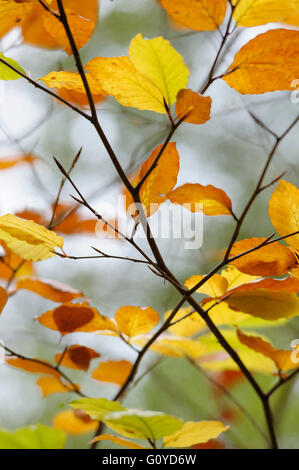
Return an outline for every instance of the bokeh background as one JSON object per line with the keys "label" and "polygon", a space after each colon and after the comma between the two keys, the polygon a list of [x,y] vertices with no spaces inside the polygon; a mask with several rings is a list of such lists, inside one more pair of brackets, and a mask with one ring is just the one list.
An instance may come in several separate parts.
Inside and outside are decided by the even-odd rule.
{"label": "bokeh background", "polygon": [[[33,152],[41,159],[35,164],[0,172],[0,214],[19,212],[24,209],[35,209],[50,217],[50,205],[54,201],[61,177],[51,157],[56,156],[65,167],[69,166],[79,148],[83,147],[82,155],[73,173],[74,180],[97,209],[106,201],[115,205],[121,188],[105,150],[89,123],[22,80],[2,85],[0,109],[0,158]],[[299,112],[299,105],[293,104],[289,93],[274,93],[257,96],[241,96],[218,79],[207,92],[213,98],[212,119],[203,126],[182,125],[175,137],[181,159],[181,168],[178,183],[193,182],[212,184],[225,190],[232,200],[234,210],[238,215],[252,191],[274,140],[252,120],[248,112],[252,111],[277,133],[284,131]],[[140,32],[147,38],[163,35],[181,53],[191,72],[189,87],[198,91],[205,81],[221,39],[218,32],[195,32],[175,27],[155,0],[101,0],[99,23],[91,40],[81,51],[83,63],[96,56],[126,56],[130,40]],[[221,441],[229,448],[253,448],[265,445],[253,426],[225,395],[217,393],[208,380],[183,359],[164,358],[125,398],[124,404],[131,407],[165,411],[189,420],[224,419],[232,426]],[[146,266],[111,260],[70,261],[57,258],[38,263],[37,271],[42,277],[58,280],[82,290],[103,315],[111,316],[122,305],[152,305],[161,315],[176,303],[178,296],[174,289],[161,281]],[[0,339],[13,349],[21,353],[50,360],[67,345],[79,343],[92,347],[101,355],[101,360],[120,359],[134,360],[134,353],[114,338],[85,334],[69,335],[61,340],[58,333],[50,331],[34,321],[34,317],[53,307],[53,303],[27,291],[20,291],[8,304],[0,319]],[[170,129],[166,116],[121,107],[114,99],[110,98],[98,106],[99,119],[123,167],[135,169],[147,158],[154,147],[162,142]],[[1,364],[0,369],[0,428],[13,429],[37,422],[51,424],[53,418],[72,397],[65,395],[52,395],[44,400],[35,382],[37,377]],[[228,217],[204,217],[203,247],[196,250],[185,250],[183,240],[161,239],[157,241],[167,262],[182,282],[193,274],[205,274],[217,262],[231,235],[235,223]],[[20,32],[17,28],[1,40],[1,50],[18,61],[33,78],[38,79],[53,70],[74,70],[73,59],[60,50],[51,51],[19,44]],[[298,448],[299,428],[298,385],[293,381],[272,400],[280,446]],[[92,255],[91,244],[114,255],[129,256],[136,255],[125,242],[118,240],[104,240],[92,235],[65,236],[65,251],[72,255]],[[284,140],[275,157],[268,176],[269,181],[286,170],[286,180],[298,185],[298,127]],[[270,235],[273,231],[268,214],[269,189],[264,192],[251,209],[239,238]],[[69,372],[87,395],[110,398],[116,393],[116,386],[95,381],[82,372]],[[238,381],[230,390],[264,427],[262,410],[256,397],[245,381]],[[289,348],[291,340],[299,337],[299,322],[295,320],[266,332],[276,346]],[[240,46],[266,28],[261,27],[238,31],[235,45],[228,44],[218,68],[219,73],[224,72]],[[89,436],[69,437],[69,448],[87,448]],[[141,374],[157,361],[155,353],[149,353],[141,368]],[[73,189],[66,184],[62,200],[69,203]],[[258,375],[259,382],[267,387],[275,378]]]}

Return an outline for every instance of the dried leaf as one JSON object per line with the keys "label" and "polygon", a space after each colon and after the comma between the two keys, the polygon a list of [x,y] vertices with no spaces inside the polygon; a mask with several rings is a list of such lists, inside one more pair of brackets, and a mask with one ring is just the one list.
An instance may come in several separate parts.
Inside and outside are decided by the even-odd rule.
{"label": "dried leaf", "polygon": [[55,355],[55,359],[56,363],[60,363],[61,366],[63,366],[74,369],[81,369],[87,371],[89,367],[91,360],[95,358],[99,358],[100,355],[90,348],[76,344],[69,347],[65,354],[63,353]]}

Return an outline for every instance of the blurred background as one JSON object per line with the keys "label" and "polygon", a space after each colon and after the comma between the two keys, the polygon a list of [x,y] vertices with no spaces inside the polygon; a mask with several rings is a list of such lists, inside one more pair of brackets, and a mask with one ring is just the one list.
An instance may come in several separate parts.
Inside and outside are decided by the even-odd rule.
{"label": "blurred background", "polygon": [[[103,146],[89,123],[22,80],[2,84],[0,110],[0,158],[13,157],[32,153],[40,158],[34,165],[20,166],[0,172],[0,215],[36,209],[49,219],[61,178],[53,159],[54,154],[67,169],[81,146],[82,154],[72,174],[81,191],[98,211],[104,203],[115,204],[122,189]],[[202,126],[183,124],[175,136],[181,160],[178,185],[188,182],[214,185],[225,190],[232,200],[235,213],[239,214],[252,191],[273,143],[273,139],[253,121],[248,111],[252,111],[277,133],[283,132],[299,112],[299,105],[293,104],[289,93],[274,93],[255,96],[242,96],[230,88],[224,81],[217,80],[206,93],[213,99],[211,120]],[[206,376],[182,358],[162,358],[157,365],[158,356],[149,352],[141,368],[141,374],[153,365],[156,365],[126,396],[124,404],[131,407],[165,411],[187,420],[222,419],[231,424],[231,430],[222,438],[222,444],[230,448],[248,448],[264,447],[265,443],[247,418],[224,393],[219,393]],[[140,32],[148,39],[162,35],[181,53],[191,73],[188,87],[197,91],[203,86],[221,40],[218,32],[197,32],[175,27],[155,0],[101,0],[100,19],[92,39],[81,51],[83,64],[94,57],[127,55],[129,43]],[[102,314],[112,317],[122,305],[153,306],[161,316],[177,302],[178,294],[143,265],[109,259],[72,261],[55,258],[36,264],[37,274],[44,278],[55,279],[81,290]],[[121,343],[118,339],[81,333],[68,335],[62,341],[58,333],[45,328],[33,319],[53,307],[53,303],[23,290],[11,299],[0,318],[0,339],[17,352],[50,360],[67,345],[79,343],[94,348],[101,356],[100,360],[117,359],[134,360],[135,353]],[[122,107],[111,97],[98,105],[99,119],[122,165],[132,173],[165,138],[169,130],[167,116]],[[43,398],[35,382],[37,377],[1,364],[0,369],[0,428],[14,429],[38,422],[51,424],[53,418],[72,397],[66,394]],[[234,229],[233,220],[227,216],[204,217],[203,244],[199,250],[185,250],[183,239],[158,239],[158,243],[168,265],[182,282],[193,274],[205,274],[216,264]],[[17,27],[1,40],[1,49],[7,56],[16,59],[32,78],[37,79],[54,70],[75,70],[73,59],[60,50],[51,51],[23,44]],[[299,428],[298,385],[293,381],[274,397],[273,406],[279,440],[282,447],[298,448]],[[94,234],[65,236],[65,251],[70,255],[81,256],[92,255],[91,244],[112,255],[137,256],[123,240],[103,240]],[[286,170],[285,179],[298,185],[299,174],[297,141],[299,132],[298,126],[283,142],[276,154],[268,176],[269,181]],[[269,235],[274,231],[268,215],[269,189],[256,201],[243,226],[240,238]],[[243,404],[264,428],[263,414],[258,400],[246,382],[217,376],[222,381],[228,380],[231,393]],[[88,396],[112,398],[117,389],[116,385],[96,381],[84,373],[70,370],[70,374]],[[236,44],[227,46],[216,73],[223,73],[232,62],[235,52],[251,38],[264,31],[265,27],[237,31]],[[267,331],[275,346],[289,348],[291,341],[299,336],[299,322],[294,320],[287,324]],[[89,436],[70,436],[68,443],[69,448],[87,448]],[[74,190],[66,183],[61,201],[70,204]],[[266,387],[276,379],[259,374],[257,379]],[[159,211],[167,211],[167,202]],[[82,216],[91,217],[81,209]],[[154,225],[157,214],[150,219]]]}

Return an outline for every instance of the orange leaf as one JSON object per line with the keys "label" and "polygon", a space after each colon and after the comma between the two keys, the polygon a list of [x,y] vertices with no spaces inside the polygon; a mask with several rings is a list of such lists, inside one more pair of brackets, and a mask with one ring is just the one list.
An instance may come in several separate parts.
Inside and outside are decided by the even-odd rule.
{"label": "orange leaf", "polygon": [[[221,297],[226,293],[228,286],[228,282],[226,278],[219,274],[215,274],[198,289],[195,291],[198,293],[202,293],[208,295],[213,298]],[[194,275],[186,280],[185,285],[188,289],[192,289],[197,283],[204,279],[204,275]]]}
{"label": "orange leaf", "polygon": [[[92,359],[100,357],[100,355],[90,348],[82,346],[76,344],[71,346],[64,355],[63,353],[55,355],[55,361],[61,365],[67,367],[74,369],[81,369],[87,371],[89,367],[90,362]],[[61,359],[62,355],[63,357],[62,362]]]}
{"label": "orange leaf", "polygon": [[[95,22],[91,20],[78,15],[73,10],[66,8],[65,10],[70,28],[76,44],[78,49],[81,49],[89,40],[93,33],[95,26]],[[64,27],[62,23],[53,15],[49,12],[44,12],[42,19],[45,28],[50,34],[59,44],[67,53],[68,55],[72,55],[72,49]]]}
{"label": "orange leaf", "polygon": [[56,414],[53,420],[53,424],[54,428],[59,429],[71,435],[79,435],[93,432],[97,429],[98,421],[91,420],[86,414],[81,411],[77,410],[76,411],[70,410],[66,410]]}
{"label": "orange leaf", "polygon": [[125,447],[129,449],[146,449],[146,447],[140,445],[128,440],[117,436],[107,434],[103,434],[96,437],[91,441],[93,442],[97,442],[101,441],[106,440],[110,441],[120,446]]}
{"label": "orange leaf", "polygon": [[3,310],[6,304],[8,297],[7,293],[1,286],[0,289],[0,315]]}
{"label": "orange leaf", "polygon": [[226,0],[200,0],[202,1],[194,0],[161,0],[161,5],[167,12],[173,21],[188,28],[200,31],[216,30],[221,24],[224,19],[226,10],[227,3]]}
{"label": "orange leaf", "polygon": [[[154,214],[162,203],[167,199],[166,194],[176,185],[178,172],[179,172],[179,156],[175,143],[169,143],[159,160],[157,165],[143,184],[140,191],[140,198],[147,216]],[[145,175],[156,159],[163,145],[159,145],[152,153],[150,157],[143,164],[134,183],[135,186]],[[136,210],[131,196],[126,189],[125,191],[126,201],[126,207],[130,214],[135,215]]]}
{"label": "orange leaf", "polygon": [[25,156],[14,158],[4,158],[6,159],[0,158],[0,171],[3,170],[4,170],[26,163],[31,163],[35,161],[36,157],[35,157],[32,155],[25,155]]}
{"label": "orange leaf", "polygon": [[17,285],[16,284],[17,289],[25,289],[33,292],[43,297],[56,302],[67,302],[74,299],[79,297],[83,297],[83,294],[79,291],[63,284],[57,281],[43,279],[27,278],[18,280]]}
{"label": "orange leaf", "polygon": [[[230,263],[240,271],[250,275],[271,276],[285,274],[298,264],[295,254],[286,246],[276,242],[258,249]],[[233,257],[249,250],[263,243],[267,239],[263,238],[248,238],[235,243],[232,248],[230,256]]]}
{"label": "orange leaf", "polygon": [[110,319],[100,314],[95,308],[91,307],[86,303],[82,303],[74,304],[70,302],[67,302],[52,310],[45,313],[37,319],[42,325],[54,330],[59,331],[62,336],[66,335],[73,332],[94,332],[98,330],[107,330],[116,331],[116,327]]}
{"label": "orange leaf", "polygon": [[178,120],[185,116],[184,122],[195,124],[203,124],[210,119],[210,115],[211,105],[212,101],[210,97],[205,97],[189,89],[183,89],[179,91],[177,97],[176,108],[176,113]]}
{"label": "orange leaf", "polygon": [[[42,394],[44,398],[52,394],[59,393],[64,393],[73,391],[71,385],[67,384],[63,382],[58,378],[54,376],[48,376],[46,377],[41,377],[37,380],[37,384],[40,388],[42,392]],[[79,389],[78,385],[77,388]]]}
{"label": "orange leaf", "polygon": [[159,322],[159,315],[157,311],[150,307],[145,308],[130,306],[124,306],[117,311],[115,315],[115,319],[120,330],[120,332],[128,336],[128,337],[132,337],[150,332]]}
{"label": "orange leaf", "polygon": [[[35,360],[24,359],[17,357],[8,357],[7,359],[6,357],[6,362],[11,366],[21,369],[25,371],[33,373],[42,374],[53,375],[57,377],[60,377],[60,373],[49,365],[48,367],[47,362],[48,361],[43,361],[43,363],[35,362]],[[37,362],[40,359],[36,359]]]}
{"label": "orange leaf", "polygon": [[293,277],[289,277],[282,279],[274,279],[270,278],[264,279],[239,286],[230,291],[231,293],[244,290],[249,290],[264,289],[275,291],[285,291],[295,293],[299,293],[299,280]]}
{"label": "orange leaf", "polygon": [[[0,259],[0,279],[8,280],[14,275],[15,279],[24,276],[29,276],[34,274],[33,265],[31,261],[25,261],[21,258],[13,253],[6,247],[5,243],[1,241],[0,246],[2,246],[5,251],[5,255]],[[18,270],[15,272],[16,268]]]}
{"label": "orange leaf", "polygon": [[224,191],[211,185],[203,186],[200,184],[191,184],[187,183],[168,193],[167,196],[172,203],[180,204],[192,212],[202,212],[207,215],[213,216],[220,215],[231,215],[231,210],[232,206],[231,201]]}
{"label": "orange leaf", "polygon": [[260,337],[247,335],[238,330],[237,331],[238,337],[241,343],[242,343],[257,352],[262,354],[267,357],[273,360],[279,370],[283,371],[287,371],[294,368],[298,367],[298,363],[294,362],[292,359],[294,351],[280,350],[275,349],[270,343],[264,340]]}
{"label": "orange leaf", "polygon": [[120,361],[113,361],[101,362],[97,368],[92,373],[92,377],[97,380],[116,384],[122,386],[126,380],[130,373],[132,368],[132,364],[125,360]]}
{"label": "orange leaf", "polygon": [[5,1],[0,1],[0,36],[4,35],[12,28],[19,25],[25,16],[29,13],[33,6],[33,2]]}

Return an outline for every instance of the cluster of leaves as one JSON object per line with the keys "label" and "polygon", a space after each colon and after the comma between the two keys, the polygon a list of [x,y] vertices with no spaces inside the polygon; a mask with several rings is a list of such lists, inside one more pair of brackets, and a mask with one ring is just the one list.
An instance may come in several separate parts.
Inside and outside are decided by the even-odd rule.
{"label": "cluster of leaves", "polygon": [[[38,375],[37,384],[44,397],[54,393],[76,393],[82,398],[71,403],[72,408],[57,414],[52,422],[58,433],[39,425],[34,429],[0,433],[0,447],[19,448],[45,447],[44,435],[52,448],[63,447],[65,440],[64,432],[74,434],[96,431],[99,420],[118,435],[99,434],[93,441],[107,440],[131,448],[145,448],[134,439],[146,440],[153,448],[161,438],[163,447],[189,447],[218,437],[227,427],[219,421],[187,422],[160,412],[126,409],[118,402],[134,379],[140,362],[148,349],[160,355],[186,358],[209,371],[235,371],[239,366],[256,389],[266,408],[269,396],[261,392],[252,374],[256,372],[279,376],[281,384],[291,376],[285,374],[297,368],[292,351],[275,348],[266,337],[256,334],[256,329],[283,323],[299,315],[299,189],[288,181],[280,180],[269,201],[269,217],[280,238],[252,238],[237,241],[239,230],[248,209],[239,219],[235,214],[230,197],[220,188],[195,182],[176,187],[181,158],[171,136],[183,122],[201,126],[210,119],[212,99],[204,94],[215,80],[223,80],[233,89],[242,94],[259,94],[280,90],[291,90],[293,80],[299,73],[299,32],[290,26],[298,24],[299,1],[274,0],[240,1],[213,0],[199,1],[160,0],[161,5],[175,24],[194,30],[205,31],[220,29],[225,17],[229,17],[221,46],[236,28],[249,27],[278,22],[288,23],[289,27],[270,30],[252,39],[236,53],[233,63],[220,76],[214,76],[215,63],[210,72],[205,88],[199,93],[187,88],[190,73],[182,57],[167,40],[161,37],[146,39],[139,33],[130,43],[128,57],[97,57],[82,65],[78,51],[91,37],[97,20],[98,4],[96,0],[77,2],[72,0],[26,1],[1,0],[0,4],[1,36],[20,24],[25,43],[50,48],[62,47],[68,55],[75,55],[77,71],[51,71],[38,81],[34,81],[15,60],[0,54],[0,80],[14,80],[23,77],[72,108],[94,124],[125,186],[126,209],[137,225],[149,228],[148,219],[167,201],[185,206],[192,212],[202,211],[207,216],[229,216],[236,222],[237,228],[221,264],[209,274],[201,273],[189,277],[177,290],[184,296],[181,303],[162,317],[151,307],[122,306],[112,319],[101,314],[80,291],[51,280],[45,280],[36,275],[34,263],[54,257],[71,258],[64,250],[64,240],[60,234],[93,233],[98,222],[102,231],[118,231],[112,222],[106,221],[91,208],[72,181],[69,174],[60,166],[64,176],[57,199],[49,209],[52,214],[49,222],[42,213],[28,211],[0,216],[0,240],[4,253],[0,261],[0,277],[4,287],[0,287],[0,313],[4,310],[7,300],[21,289],[28,290],[59,305],[37,317],[39,324],[57,332],[62,336],[80,332],[110,336],[137,352],[137,361],[102,361],[90,374],[94,380],[116,384],[120,389],[113,401],[85,397],[79,385],[70,379],[65,369],[77,369],[88,373],[91,361],[100,357],[99,352],[80,344],[75,344],[55,356],[52,363],[36,358],[28,358],[7,348],[7,365]],[[126,178],[96,118],[94,105],[109,96],[113,97],[120,105],[165,114],[172,126],[166,141],[157,147],[132,178]],[[59,202],[60,190],[68,178],[79,196],[78,203],[92,211],[93,219],[87,219],[77,214],[78,207]],[[161,255],[149,240],[156,262],[145,256],[145,261],[155,273],[177,286],[177,281],[161,260]],[[37,157],[33,155],[0,160],[0,171],[20,165],[35,164]],[[274,153],[282,137],[276,136],[276,145],[269,157],[260,182],[248,207],[263,189],[263,180]],[[269,418],[270,437],[274,446],[272,423]],[[90,106],[91,116],[81,109]],[[134,240],[123,237],[138,248]],[[192,294],[201,294],[194,302]],[[191,306],[182,307],[186,300]],[[108,257],[100,251],[100,257]]]}

